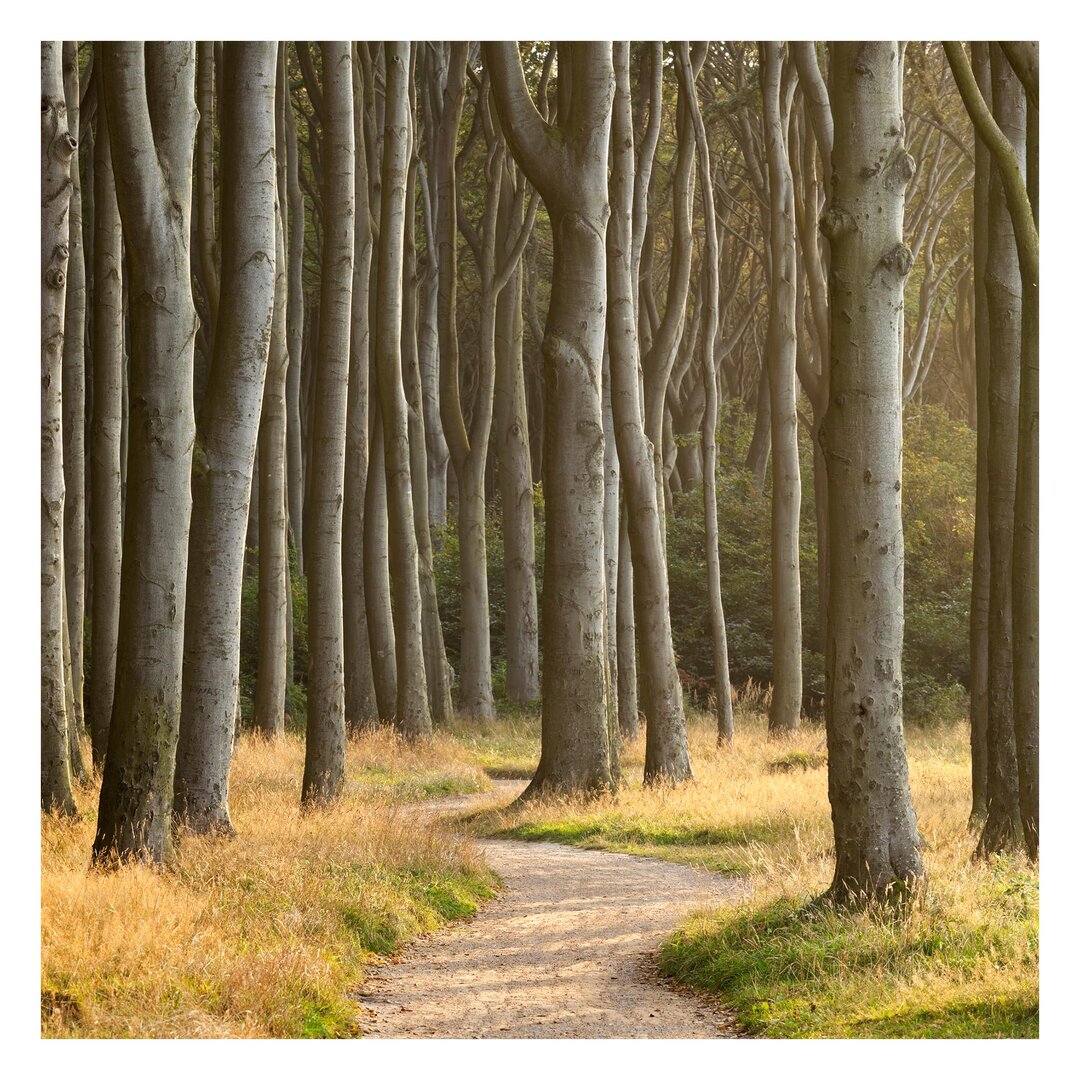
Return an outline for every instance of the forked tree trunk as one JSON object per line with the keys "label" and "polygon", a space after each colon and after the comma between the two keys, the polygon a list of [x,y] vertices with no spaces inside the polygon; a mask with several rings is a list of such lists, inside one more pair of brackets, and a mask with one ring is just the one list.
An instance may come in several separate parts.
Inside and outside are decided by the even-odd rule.
{"label": "forked tree trunk", "polygon": [[398,673],[395,724],[401,734],[414,740],[431,734],[431,715],[428,705],[422,634],[422,610],[412,492],[407,410],[402,383],[401,338],[405,192],[412,139],[409,97],[410,42],[386,42],[384,49],[386,68],[386,111],[384,128],[377,291],[376,356],[379,372],[378,387],[383,426],[390,542],[391,577],[394,591],[394,626]]}
{"label": "forked tree trunk", "polygon": [[73,815],[76,808],[72,790],[63,652],[64,492],[62,401],[62,369],[66,284],[69,244],[70,165],[77,141],[68,129],[62,71],[62,45],[56,40],[41,44],[41,438],[41,809]]}
{"label": "forked tree trunk", "polygon": [[615,89],[612,123],[613,164],[609,186],[611,213],[607,226],[607,325],[611,359],[611,401],[625,497],[624,519],[632,553],[635,629],[641,643],[640,700],[646,723],[645,781],[676,783],[692,777],[682,699],[671,634],[669,595],[664,550],[664,521],[655,469],[653,447],[646,437],[641,405],[637,319],[632,276],[634,157],[629,70],[629,43],[619,41],[613,45]]}
{"label": "forked tree trunk", "polygon": [[763,42],[761,74],[763,113],[770,194],[770,253],[769,321],[766,347],[770,393],[772,460],[771,538],[772,584],[773,689],[769,713],[769,733],[776,735],[798,730],[802,698],[802,644],[799,528],[801,497],[796,400],[795,286],[796,282],[794,192],[786,135],[791,98],[781,85],[781,58],[779,42]]}
{"label": "forked tree trunk", "polygon": [[[93,366],[93,407],[90,441],[91,544],[93,579],[91,622],[94,640],[91,655],[89,710],[93,765],[100,770],[105,757],[115,684],[122,552],[121,509],[121,435],[124,388],[123,238],[113,171],[105,95],[99,80],[94,170]],[[104,63],[101,44],[95,45],[95,65],[99,78]]]}
{"label": "forked tree trunk", "polygon": [[178,824],[198,833],[233,833],[228,807],[228,785],[239,693],[241,595],[253,473],[271,339],[275,289],[276,207],[275,118],[276,42],[236,43],[225,43],[222,95],[222,212],[221,297],[207,394],[199,420],[194,456],[184,652],[183,704],[176,762],[174,811]]}
{"label": "forked tree trunk", "polygon": [[841,903],[883,899],[917,885],[925,875],[909,786],[902,717],[902,676],[904,547],[901,512],[902,445],[900,363],[904,283],[913,258],[903,243],[904,192],[915,166],[904,145],[902,107],[903,50],[898,42],[832,42],[830,72],[836,137],[833,155],[833,193],[822,226],[831,246],[830,292],[831,398],[823,426],[828,465],[830,526],[830,597],[826,657],[826,711],[829,781],[837,863],[829,895]]}
{"label": "forked tree trunk", "polygon": [[558,133],[539,116],[528,93],[515,42],[484,45],[504,133],[517,161],[543,197],[553,224],[554,270],[544,343],[545,387],[544,485],[546,505],[546,560],[543,599],[544,670],[541,761],[526,796],[554,788],[567,791],[608,790],[612,784],[604,631],[603,512],[603,433],[600,396],[600,375],[607,296],[604,238],[608,216],[607,171],[613,76],[610,42],[578,43],[566,47],[572,84],[567,111],[560,110]]}
{"label": "forked tree trunk", "polygon": [[[69,251],[65,305],[62,389],[64,488],[64,565],[73,711],[69,719],[73,752],[84,729],[83,656],[83,637],[86,586],[85,563],[85,440],[86,390],[85,367],[86,276],[83,242],[83,219],[78,147],[73,152],[70,165]],[[78,42],[66,41],[63,46],[63,77],[69,130],[78,138],[80,97]],[[78,775],[83,765],[73,757],[72,763]]]}
{"label": "forked tree trunk", "polygon": [[325,125],[323,133],[324,217],[322,278],[311,459],[312,472],[306,553],[309,599],[308,721],[302,801],[306,804],[336,799],[344,782],[345,746],[345,707],[342,572],[342,527],[354,248],[355,197],[352,56],[348,42],[322,42]]}
{"label": "forked tree trunk", "polygon": [[193,42],[105,44],[102,71],[119,207],[127,243],[131,301],[130,416],[116,683],[94,845],[95,862],[132,858],[157,863],[165,857],[168,843],[177,737],[179,731],[191,498],[192,451],[195,439],[192,391],[196,315],[191,292],[190,260],[193,147],[198,115],[194,104],[195,51]]}

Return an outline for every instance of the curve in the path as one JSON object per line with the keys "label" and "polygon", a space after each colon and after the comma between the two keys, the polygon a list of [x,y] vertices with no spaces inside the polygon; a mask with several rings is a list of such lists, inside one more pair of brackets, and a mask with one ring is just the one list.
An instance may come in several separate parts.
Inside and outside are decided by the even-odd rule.
{"label": "curve in the path", "polygon": [[[663,940],[687,912],[732,898],[741,889],[738,883],[706,871],[658,860],[547,843],[489,840],[478,842],[490,864],[506,883],[502,893],[470,922],[430,935],[414,944],[399,961],[369,974],[360,997],[367,1014],[364,1035],[381,1038],[724,1038],[739,1034],[732,1017],[709,1004],[668,987],[650,974],[651,959]],[[440,801],[424,812],[464,809],[491,795]],[[498,785],[500,793],[515,793],[521,786]]]}

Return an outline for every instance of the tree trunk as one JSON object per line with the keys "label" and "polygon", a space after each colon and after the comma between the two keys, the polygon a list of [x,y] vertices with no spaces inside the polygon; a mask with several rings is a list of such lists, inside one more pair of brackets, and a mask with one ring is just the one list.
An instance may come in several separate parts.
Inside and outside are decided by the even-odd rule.
{"label": "tree trunk", "polygon": [[[62,389],[64,489],[64,564],[68,630],[70,650],[73,711],[68,720],[75,739],[85,730],[83,680],[83,634],[85,611],[85,521],[85,419],[86,413],[85,374],[86,274],[84,254],[79,152],[77,147],[73,152],[70,165],[69,251],[65,303]],[[79,84],[78,41],[65,41],[63,47],[63,77],[69,130],[78,136],[80,88]]]}
{"label": "tree trunk", "polygon": [[771,410],[768,374],[766,366],[762,364],[758,377],[753,432],[745,463],[746,467],[752,472],[756,488],[763,491],[771,448]]}
{"label": "tree trunk", "polygon": [[386,70],[386,112],[384,129],[377,286],[376,357],[379,371],[378,388],[383,425],[389,525],[391,573],[394,592],[394,626],[398,680],[395,716],[396,728],[407,738],[421,738],[431,733],[431,714],[428,706],[422,632],[422,611],[411,479],[407,408],[403,391],[401,340],[405,193],[412,140],[409,104],[410,42],[387,42],[384,47]]}
{"label": "tree trunk", "polygon": [[70,763],[68,725],[72,722],[66,709],[63,645],[64,607],[64,489],[62,386],[67,275],[69,256],[70,168],[77,140],[68,127],[62,70],[62,47],[59,41],[41,43],[41,465],[41,809],[75,814]]}
{"label": "tree trunk", "polygon": [[[988,199],[988,227],[985,284],[990,335],[988,472],[989,598],[987,706],[987,817],[977,848],[985,856],[1021,844],[1023,832],[1020,817],[1017,754],[1014,719],[1013,620],[1012,579],[1021,357],[1022,297],[1023,288],[1016,240],[999,167],[991,170]],[[1023,169],[1025,154],[1025,104],[1023,87],[1009,66],[999,46],[991,44],[990,55],[994,118],[1013,146]]]}
{"label": "tree trunk", "polygon": [[370,210],[367,156],[364,139],[364,85],[354,64],[354,103],[355,177],[354,186],[356,213],[347,419],[342,561],[345,668],[345,721],[348,732],[355,732],[374,722],[379,716],[372,665],[364,574],[365,506],[369,473],[369,448],[371,304],[370,288],[373,239]]}
{"label": "tree trunk", "polygon": [[177,738],[180,720],[193,447],[195,440],[192,389],[196,319],[190,277],[191,201],[194,139],[198,115],[195,106],[195,51],[193,42],[133,43],[103,45],[103,75],[118,200],[126,241],[130,274],[131,324],[129,445],[115,692],[94,843],[95,862],[134,858],[157,864],[165,857],[168,843]]}
{"label": "tree trunk", "polygon": [[[617,620],[620,525],[620,471],[611,401],[612,391],[610,349],[605,345],[602,369],[601,401],[604,438],[604,496],[603,529],[605,583],[605,647],[608,675],[608,701],[612,716],[609,726],[609,736],[612,740],[612,759],[617,759],[620,735],[617,723],[618,707],[617,695],[619,682],[618,674]],[[623,43],[613,43],[614,49]],[[611,260],[609,255],[608,265],[610,269]],[[609,294],[609,315],[611,310]]]}
{"label": "tree trunk", "polygon": [[254,708],[254,727],[270,738],[284,734],[285,706],[288,690],[288,595],[289,591],[288,524],[286,498],[286,387],[289,362],[286,319],[288,267],[285,250],[285,153],[283,108],[287,108],[287,67],[284,42],[278,48],[275,112],[276,136],[275,276],[270,345],[259,435],[258,458],[260,473],[259,553],[258,658]]}
{"label": "tree trunk", "polygon": [[[215,331],[209,384],[197,431],[192,478],[192,508],[184,650],[183,704],[176,761],[174,811],[178,824],[198,833],[233,833],[228,807],[228,784],[239,692],[240,607],[253,472],[271,340],[275,289],[276,208],[275,118],[276,42],[238,43],[225,43],[222,95],[221,272],[222,294]],[[276,366],[281,369],[280,343]]]}
{"label": "tree trunk", "polygon": [[628,524],[627,504],[624,496],[620,517],[618,592],[616,617],[618,692],[618,724],[623,740],[637,739],[639,732],[639,713],[633,566]]}
{"label": "tree trunk", "polygon": [[553,225],[554,271],[543,348],[545,363],[545,417],[544,466],[546,567],[543,597],[544,670],[541,761],[526,796],[551,789],[570,791],[605,790],[612,786],[604,631],[603,514],[603,432],[599,392],[606,306],[606,259],[603,239],[608,217],[607,174],[613,76],[610,42],[573,44],[567,48],[573,83],[569,116],[560,111],[558,135],[539,117],[529,96],[515,43],[484,44],[504,133],[517,161],[543,197]]}
{"label": "tree trunk", "polygon": [[342,574],[342,525],[353,274],[355,196],[352,55],[348,42],[322,42],[324,125],[323,135],[324,217],[321,290],[311,458],[312,474],[306,552],[309,598],[308,720],[302,802],[308,804],[337,798],[344,782],[345,734],[344,644]]}
{"label": "tree trunk", "polygon": [[774,736],[798,730],[802,698],[802,645],[799,528],[801,496],[796,405],[795,262],[795,228],[793,183],[785,135],[791,100],[782,88],[780,42],[763,42],[761,76],[770,204],[770,257],[769,319],[766,349],[770,392],[772,459],[771,535],[772,583],[773,688],[769,714],[769,732]]}
{"label": "tree trunk", "polygon": [[901,512],[902,441],[900,367],[904,282],[913,258],[903,243],[904,190],[915,169],[903,143],[902,92],[903,52],[899,42],[831,42],[830,74],[836,138],[833,154],[833,195],[821,225],[831,247],[830,290],[831,397],[824,423],[825,448],[829,460],[830,596],[826,658],[826,714],[830,795],[837,862],[829,897],[855,903],[887,898],[921,883],[924,871],[909,784],[902,723],[902,676],[904,547]]}
{"label": "tree trunk", "polygon": [[669,594],[664,549],[664,522],[652,445],[646,436],[641,405],[637,321],[631,261],[634,157],[631,110],[628,42],[614,43],[615,98],[612,119],[613,167],[609,184],[611,213],[607,228],[607,325],[611,359],[611,402],[625,497],[624,517],[633,561],[634,624],[641,641],[640,700],[646,723],[645,782],[676,783],[692,777],[681,692],[671,635]]}
{"label": "tree trunk", "polygon": [[[122,550],[121,511],[121,435],[124,388],[123,238],[113,171],[105,95],[99,82],[94,170],[93,371],[94,394],[90,443],[91,544],[93,579],[91,622],[93,635],[90,678],[89,713],[94,767],[101,768],[105,759],[113,701],[116,670]],[[95,45],[95,65],[99,79],[104,64],[101,44]]]}

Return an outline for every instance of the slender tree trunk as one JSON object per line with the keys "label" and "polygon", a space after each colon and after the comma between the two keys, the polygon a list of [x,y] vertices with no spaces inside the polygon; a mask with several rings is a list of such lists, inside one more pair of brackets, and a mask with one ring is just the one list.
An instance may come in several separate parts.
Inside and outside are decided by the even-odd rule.
{"label": "slender tree trunk", "polygon": [[646,755],[644,776],[647,783],[676,783],[691,777],[681,691],[671,635],[669,595],[664,550],[664,517],[656,476],[653,448],[646,436],[641,401],[637,323],[631,261],[634,159],[629,72],[629,43],[614,43],[615,94],[612,121],[613,167],[609,184],[611,215],[607,225],[607,327],[611,358],[611,402],[625,497],[624,518],[632,552],[635,629],[641,640],[640,698],[646,721]]}
{"label": "slender tree trunk", "polygon": [[199,120],[197,128],[195,182],[198,257],[207,298],[209,321],[206,329],[208,341],[212,349],[213,334],[217,324],[220,299],[220,255],[215,213],[214,159],[215,155],[214,123],[215,113],[215,41],[202,41],[197,43],[198,60],[196,89]]}
{"label": "slender tree trunk", "polygon": [[763,42],[761,75],[770,201],[770,257],[769,325],[766,349],[771,402],[772,472],[771,529],[772,576],[773,689],[769,713],[769,734],[785,734],[798,729],[802,698],[802,646],[799,530],[801,495],[798,448],[798,424],[796,411],[795,254],[794,190],[785,134],[790,106],[790,95],[785,102],[781,81],[780,42]]}
{"label": "slender tree trunk", "polygon": [[284,734],[286,696],[288,692],[288,622],[289,566],[286,488],[286,387],[289,362],[286,319],[288,269],[285,250],[286,223],[283,214],[286,191],[284,181],[286,159],[283,112],[288,91],[285,43],[279,44],[275,108],[276,148],[275,279],[270,344],[259,436],[258,459],[261,476],[259,487],[259,600],[258,659],[254,709],[254,727],[269,738]]}
{"label": "slender tree trunk", "polygon": [[[121,507],[121,436],[124,374],[123,241],[112,162],[105,96],[99,81],[94,173],[93,368],[94,395],[90,443],[91,544],[93,575],[91,622],[93,633],[90,680],[89,710],[93,765],[100,769],[104,762],[115,686],[122,554]],[[95,65],[100,77],[104,61],[101,44],[95,45]]]}
{"label": "slender tree trunk", "polygon": [[[538,635],[539,626],[535,574],[535,535],[532,475],[523,352],[522,267],[517,265],[497,301],[495,326],[495,370],[494,403],[495,445],[503,525],[506,624],[505,631],[507,697],[518,704],[540,697]],[[502,222],[504,234],[516,232],[522,227],[521,215],[512,209],[513,198],[503,183],[501,216],[509,216],[510,222]]]}
{"label": "slender tree trunk", "polygon": [[371,447],[365,503],[364,532],[364,574],[366,611],[378,715],[381,720],[390,721],[395,717],[397,693],[396,641],[390,601],[390,579],[387,486],[382,416],[377,401],[371,412]]}
{"label": "slender tree trunk", "polygon": [[899,42],[831,42],[830,86],[836,135],[832,161],[833,194],[821,227],[830,241],[831,398],[823,426],[828,465],[830,528],[830,601],[826,658],[826,714],[830,795],[837,863],[829,895],[838,901],[855,903],[885,898],[918,884],[925,875],[909,786],[902,717],[902,676],[904,547],[901,512],[902,439],[900,369],[904,282],[913,258],[903,243],[904,190],[915,168],[904,147],[902,108],[903,50]]}
{"label": "slender tree trunk", "polygon": [[[86,277],[83,242],[82,204],[78,147],[73,152],[70,165],[69,254],[66,275],[62,392],[64,487],[64,561],[68,635],[70,648],[73,712],[69,718],[74,748],[78,747],[77,737],[84,731],[83,652],[86,583],[85,570],[85,418],[86,414],[85,373]],[[63,76],[69,130],[78,136],[80,88],[79,83],[78,42],[66,41],[63,46]],[[83,770],[80,759],[75,772]]]}
{"label": "slender tree trunk", "polygon": [[422,632],[422,609],[411,479],[407,411],[402,382],[401,323],[406,186],[412,138],[409,102],[410,42],[387,42],[384,47],[386,67],[386,110],[384,131],[377,288],[376,357],[379,371],[378,390],[383,423],[390,543],[391,576],[394,590],[394,625],[398,679],[395,718],[396,728],[409,739],[430,735],[432,724],[427,695]]}
{"label": "slender tree trunk", "polygon": [[284,112],[287,166],[287,196],[281,195],[287,207],[288,228],[287,247],[288,270],[286,327],[289,361],[286,388],[287,430],[287,490],[289,522],[296,554],[297,573],[304,575],[303,525],[305,483],[302,441],[301,398],[304,327],[304,302],[302,272],[304,251],[305,207],[299,181],[299,154],[291,95],[287,92]]}
{"label": "slender tree trunk", "polygon": [[771,406],[767,366],[762,364],[758,377],[753,432],[745,463],[746,467],[752,472],[756,488],[763,491],[771,449]]}
{"label": "slender tree trunk", "polygon": [[[609,706],[617,722],[618,662],[617,635],[617,614],[620,528],[620,474],[611,401],[612,392],[610,351],[606,344],[602,368],[601,402],[604,437],[604,496],[603,529],[605,582],[605,648],[609,681],[608,696]],[[620,733],[616,722],[610,723],[613,760],[617,757]],[[623,43],[615,43],[616,48]]]}
{"label": "slender tree trunk", "polygon": [[627,504],[624,497],[621,509],[620,520],[617,619],[618,722],[622,739],[635,740],[639,733],[638,682],[636,648],[636,628],[634,608],[634,576],[628,524]]}
{"label": "slender tree trunk", "polygon": [[347,421],[342,561],[345,668],[345,721],[348,732],[355,732],[376,721],[378,713],[369,636],[364,572],[365,508],[369,470],[369,406],[371,282],[373,239],[370,211],[367,156],[364,139],[364,85],[354,64],[354,86],[355,194],[356,216]]}
{"label": "slender tree trunk", "polygon": [[62,382],[69,241],[70,167],[77,140],[68,127],[62,71],[62,44],[57,41],[41,42],[41,390],[41,809],[74,815],[76,809],[72,788],[63,655],[64,595],[64,497]]}
{"label": "slender tree trunk", "polygon": [[352,56],[348,42],[322,42],[324,123],[323,137],[324,219],[321,292],[311,465],[312,474],[306,555],[309,597],[308,723],[302,801],[306,804],[336,799],[344,783],[345,733],[344,643],[342,561],[342,528],[353,272],[355,195]]}
{"label": "slender tree trunk", "polygon": [[195,440],[192,389],[196,320],[190,276],[191,201],[194,139],[198,115],[195,106],[195,50],[193,42],[105,44],[102,71],[118,198],[130,269],[131,327],[129,445],[115,692],[94,843],[95,862],[132,858],[157,863],[166,855],[180,714],[191,497],[192,450]]}
{"label": "slender tree trunk", "polygon": [[[1018,845],[1022,839],[1019,799],[1019,782],[1014,721],[1013,608],[1012,582],[1022,331],[1022,281],[1015,235],[999,167],[991,171],[988,199],[988,227],[985,284],[990,335],[988,476],[989,594],[987,706],[987,817],[977,848],[985,856]],[[1009,66],[999,46],[991,44],[990,58],[994,116],[1023,165],[1025,154],[1025,104],[1023,87]]]}
{"label": "slender tree trunk", "polygon": [[[976,498],[970,619],[972,807],[970,817],[971,826],[985,821],[987,805],[988,645],[990,594],[989,501],[989,380],[991,356],[990,328],[986,289],[986,266],[989,220],[989,189],[992,164],[989,150],[976,133],[975,152],[973,259],[976,384]],[[989,46],[985,43],[973,42],[972,53],[975,73],[985,98],[990,98]]]}
{"label": "slender tree trunk", "polygon": [[544,466],[546,567],[543,597],[544,670],[541,761],[526,796],[550,789],[577,791],[610,789],[612,782],[604,640],[603,504],[603,433],[600,396],[600,377],[607,295],[604,238],[608,213],[607,174],[613,77],[611,42],[573,44],[567,50],[573,85],[567,116],[560,108],[558,136],[540,117],[530,100],[515,43],[485,44],[485,61],[489,67],[504,133],[519,164],[543,197],[553,225],[554,270],[543,350],[545,359],[545,419]]}
{"label": "slender tree trunk", "polygon": [[[276,230],[275,98],[277,42],[229,43],[225,45],[222,95],[222,239],[221,272],[222,287],[207,396],[199,420],[194,456],[184,652],[183,704],[176,761],[174,811],[178,824],[199,833],[233,833],[228,807],[228,785],[239,693],[240,609],[254,462],[258,439],[274,314]],[[281,371],[283,343],[279,343],[276,368]]]}

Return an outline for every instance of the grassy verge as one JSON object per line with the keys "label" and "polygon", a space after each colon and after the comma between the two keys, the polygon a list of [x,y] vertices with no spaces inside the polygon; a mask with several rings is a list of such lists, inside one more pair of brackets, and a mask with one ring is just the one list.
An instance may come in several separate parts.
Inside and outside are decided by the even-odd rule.
{"label": "grassy verge", "polygon": [[78,794],[83,815],[72,823],[42,818],[42,1034],[47,1037],[327,1037],[356,1035],[361,1014],[353,996],[367,965],[380,962],[417,934],[471,913],[495,889],[495,879],[471,847],[444,830],[416,824],[390,804],[391,800],[477,789],[487,781],[443,736],[425,748],[411,749],[382,734],[350,742],[347,793],[333,809],[302,813],[298,809],[304,745],[293,737],[273,745],[245,738],[238,743],[229,801],[239,836],[234,842],[184,838],[165,872],[132,865],[108,874],[88,870],[97,792],[87,787]]}
{"label": "grassy verge", "polygon": [[912,786],[931,882],[926,898],[900,918],[891,912],[839,913],[812,904],[831,880],[832,838],[821,730],[805,731],[781,743],[768,740],[764,718],[743,708],[734,749],[718,750],[711,725],[699,717],[691,721],[690,738],[696,782],[671,791],[642,788],[643,747],[640,741],[624,748],[623,770],[628,782],[616,797],[593,800],[548,800],[471,816],[471,827],[484,835],[547,840],[681,861],[744,877],[749,891],[740,903],[693,917],[665,946],[661,969],[689,986],[723,995],[751,1032],[772,1037],[1034,1037],[1038,1035],[1038,873],[1022,861],[1002,858],[985,865],[970,862],[975,838],[967,829],[970,767],[966,724],[911,730],[907,735]]}

